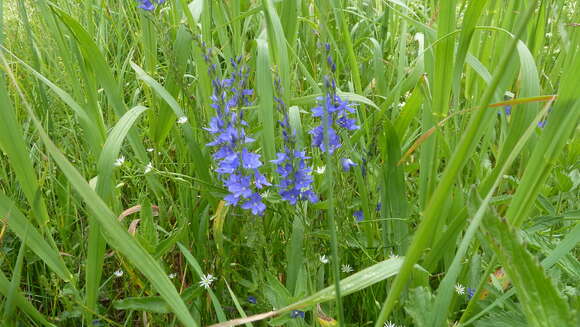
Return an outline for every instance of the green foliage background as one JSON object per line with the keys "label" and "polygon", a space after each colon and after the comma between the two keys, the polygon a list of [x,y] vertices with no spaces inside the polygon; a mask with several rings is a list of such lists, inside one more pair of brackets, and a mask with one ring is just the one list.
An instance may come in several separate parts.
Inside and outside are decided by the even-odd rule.
{"label": "green foliage background", "polygon": [[[262,316],[231,322],[259,325],[318,325],[328,315],[331,325],[464,326],[578,326],[580,313],[578,243],[580,239],[580,143],[578,137],[580,114],[580,6],[572,0],[482,0],[478,1],[392,0],[168,0],[150,12],[137,9],[138,1],[5,0],[0,5],[0,254],[0,325],[5,326],[204,326],[267,312]],[[240,55],[250,71],[250,85],[256,90],[252,105],[244,109],[271,183],[277,182],[271,161],[281,149],[280,116],[273,106],[274,80],[279,77],[299,143],[308,148],[320,203],[289,206],[271,188],[263,193],[268,210],[263,218],[221,203],[226,191],[214,174],[206,127],[214,109],[210,108],[211,83],[201,41],[212,50],[212,60],[223,77],[230,72],[229,59]],[[357,105],[359,131],[343,137],[343,147],[331,158],[310,147],[309,130],[317,124],[309,112],[322,92],[325,67],[324,43],[330,43],[340,95]],[[359,165],[349,172],[342,171],[338,159],[349,157]],[[208,273],[218,278],[209,290],[199,286],[199,280]],[[306,311],[305,318],[291,318],[291,310]],[[362,209],[365,219],[358,223],[352,213]],[[462,287],[474,292],[471,297],[456,291]],[[114,164],[121,155],[126,160],[119,168]],[[176,123],[178,117],[188,117],[186,124]],[[138,213],[120,215],[131,207]],[[319,260],[325,254],[331,263]]]}

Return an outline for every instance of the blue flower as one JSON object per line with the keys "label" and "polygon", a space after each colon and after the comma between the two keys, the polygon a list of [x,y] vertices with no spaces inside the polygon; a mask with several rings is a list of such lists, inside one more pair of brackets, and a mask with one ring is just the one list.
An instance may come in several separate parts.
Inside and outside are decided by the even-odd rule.
{"label": "blue flower", "polygon": [[[248,97],[254,92],[246,87],[248,75],[241,64],[241,56],[231,61],[234,71],[229,78],[220,79],[214,76],[212,82],[213,90],[211,107],[216,111],[216,116],[212,117],[208,127],[203,128],[213,136],[213,140],[206,145],[218,148],[211,157],[218,162],[215,170],[229,193],[224,199],[228,205],[239,206],[244,209],[249,210],[255,215],[263,215],[266,208],[261,196],[255,189],[261,189],[265,186],[271,185],[258,170],[262,165],[259,155],[249,151],[246,145],[255,140],[246,134],[245,128],[248,124],[243,118],[242,106],[250,103]],[[209,75],[216,75],[215,66],[210,65]],[[203,58],[209,63],[209,54]]]}
{"label": "blue flower", "polygon": [[341,159],[341,163],[343,170],[343,171],[347,172],[351,170],[350,169],[351,167],[358,166],[358,164],[354,163],[351,159],[347,158],[343,158]]}
{"label": "blue flower", "polygon": [[508,116],[511,115],[512,106],[510,105],[508,105],[504,107],[505,114]]}
{"label": "blue flower", "polygon": [[291,318],[304,318],[305,316],[305,312],[298,310],[293,310],[290,315]]}
{"label": "blue flower", "polygon": [[379,201],[376,206],[375,210],[377,211],[381,211],[382,207],[382,202]]}
{"label": "blue flower", "polygon": [[253,304],[257,304],[257,300],[256,297],[252,296],[248,296],[247,300],[248,300],[249,303]]}
{"label": "blue flower", "polygon": [[538,124],[537,124],[539,128],[544,128],[547,122],[548,121],[545,120],[538,122]]}
{"label": "blue flower", "polygon": [[260,156],[260,155],[249,152],[246,148],[244,148],[241,155],[242,159],[242,164],[243,168],[252,169],[258,168],[262,166],[262,162],[259,160]]}
{"label": "blue flower", "polygon": [[328,150],[324,141],[324,129],[322,125],[320,125],[309,132],[312,136],[312,142],[313,146],[318,147],[324,152],[328,151],[331,155],[337,149],[342,146],[340,139],[335,130],[330,126],[327,128],[328,138],[329,138],[328,143]]}
{"label": "blue flower", "polygon": [[468,286],[467,290],[467,294],[466,295],[468,300],[472,298],[474,296],[476,289],[474,288],[469,288]]}
{"label": "blue flower", "polygon": [[358,210],[354,212],[353,214],[354,218],[355,216],[356,222],[362,222],[364,219],[364,214],[362,210]]}
{"label": "blue flower", "polygon": [[[277,158],[270,161],[278,166],[276,170],[281,177],[280,183],[277,185],[279,193],[283,200],[288,201],[291,205],[295,205],[298,200],[307,200],[313,203],[317,202],[318,198],[312,189],[312,169],[307,166],[306,161],[311,158],[306,155],[305,151],[301,151],[297,149],[295,132],[291,129],[285,104],[281,98],[275,97],[277,105],[277,110],[283,114],[284,119],[278,123],[282,126],[282,132],[284,143],[284,152],[277,153]],[[279,93],[282,93],[279,81],[276,81],[276,87]]]}
{"label": "blue flower", "polygon": [[[308,132],[312,135],[312,142],[313,146],[320,148],[321,151],[332,154],[337,149],[342,146],[341,141],[336,129],[341,128],[350,131],[361,128],[356,123],[356,119],[350,118],[349,114],[354,114],[356,111],[353,106],[347,101],[342,99],[337,93],[335,79],[331,76],[325,76],[325,82],[326,94],[322,97],[318,97],[318,105],[311,110],[313,117],[321,118],[321,124]],[[335,73],[336,67],[330,55],[330,47],[326,44],[327,58],[327,63],[330,69],[331,73]],[[328,145],[325,141],[325,136],[328,136]]]}
{"label": "blue flower", "polygon": [[[151,0],[138,0],[140,3],[138,7],[139,8],[147,11],[151,11],[155,9],[155,7]],[[158,4],[161,4],[165,2],[165,0],[156,0],[154,1]]]}
{"label": "blue flower", "polygon": [[264,211],[266,208],[265,204],[262,201],[262,197],[257,193],[253,193],[248,201],[242,204],[241,207],[242,208],[247,210],[251,210],[252,214],[257,215],[262,215]]}

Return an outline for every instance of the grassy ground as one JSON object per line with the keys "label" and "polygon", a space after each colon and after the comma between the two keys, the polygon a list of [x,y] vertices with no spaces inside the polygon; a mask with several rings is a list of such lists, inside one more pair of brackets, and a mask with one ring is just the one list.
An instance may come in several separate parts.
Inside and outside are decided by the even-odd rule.
{"label": "grassy ground", "polygon": [[[139,1],[6,0],[0,6],[0,124],[0,326],[202,326],[250,316],[237,324],[307,326],[577,326],[580,309],[578,245],[580,238],[580,150],[578,122],[580,118],[580,8],[575,1],[549,0],[420,1],[416,0],[242,0],[238,1],[168,0],[149,11],[138,8]],[[232,100],[231,110],[246,121],[245,132],[257,141],[235,146],[260,155],[260,171],[272,185],[253,190],[266,207],[262,216],[226,201],[232,184],[215,169],[224,166],[212,156],[218,148],[206,145],[216,136],[205,129],[216,114],[215,81],[238,71],[230,60],[238,57],[247,74],[248,103]],[[294,205],[275,187],[285,179],[272,161],[287,145],[305,151],[318,201],[300,200]],[[334,92],[352,106],[358,129],[349,130],[335,125],[341,144],[332,154],[319,149],[311,131],[322,123],[315,111],[335,108],[318,98]],[[296,138],[282,136],[284,116]],[[322,146],[334,143],[323,127]],[[249,166],[237,171],[255,179]],[[342,158],[357,164],[345,171]]]}

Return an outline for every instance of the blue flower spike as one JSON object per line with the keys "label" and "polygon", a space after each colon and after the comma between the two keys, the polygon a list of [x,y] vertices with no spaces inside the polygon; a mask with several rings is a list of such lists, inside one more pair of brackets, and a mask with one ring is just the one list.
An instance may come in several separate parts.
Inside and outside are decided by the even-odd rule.
{"label": "blue flower spike", "polygon": [[[153,11],[155,8],[155,6],[151,0],[138,0],[139,2],[138,8],[142,9],[146,11]],[[158,5],[162,4],[166,1],[164,0],[154,0]]]}
{"label": "blue flower spike", "polygon": [[[284,119],[278,123],[282,128],[282,133],[284,145],[284,151],[277,153],[277,158],[270,161],[277,166],[277,172],[281,177],[280,182],[277,186],[279,193],[283,200],[287,201],[292,205],[296,205],[297,201],[302,200],[307,200],[314,204],[318,199],[312,188],[312,169],[305,164],[309,158],[304,151],[297,149],[296,134],[295,130],[292,130],[289,121],[287,108],[283,100],[279,97],[275,97],[278,111],[282,114]],[[279,79],[275,83],[278,94],[283,93]]]}
{"label": "blue flower spike", "polygon": [[[326,90],[325,97],[318,97],[318,105],[311,110],[313,117],[321,118],[321,124],[308,132],[312,135],[312,142],[313,146],[320,148],[321,151],[333,154],[335,150],[342,146],[341,140],[337,130],[344,129],[350,131],[356,130],[360,128],[356,123],[356,119],[351,118],[350,115],[356,113],[355,108],[348,101],[344,100],[337,94],[336,83],[331,74],[324,77],[324,83]],[[327,54],[327,63],[332,74],[337,69],[330,54],[330,47],[327,43],[325,47]],[[325,135],[329,140],[325,143]]]}
{"label": "blue flower spike", "polygon": [[248,296],[247,300],[248,300],[249,303],[253,304],[257,304],[257,300],[256,297],[252,296]]}
{"label": "blue flower spike", "polygon": [[350,171],[351,167],[358,166],[358,164],[354,163],[351,159],[347,158],[342,158],[341,161],[341,163],[343,171],[347,172]]}
{"label": "blue flower spike", "polygon": [[213,136],[213,141],[206,145],[217,148],[212,157],[217,163],[216,172],[229,193],[224,199],[228,205],[238,206],[243,209],[251,211],[255,215],[263,216],[266,207],[261,196],[256,190],[271,185],[264,176],[260,173],[259,168],[263,165],[259,155],[248,150],[247,144],[251,143],[255,140],[246,134],[245,128],[248,124],[243,118],[242,106],[246,106],[250,104],[249,96],[253,95],[253,90],[246,88],[248,74],[245,68],[241,63],[242,57],[230,60],[233,71],[229,77],[221,79],[217,77],[216,67],[210,64],[210,57],[211,51],[205,49],[205,44],[200,42],[205,53],[204,58],[208,64],[213,88],[211,107],[216,111],[216,116],[212,117],[206,130]]}

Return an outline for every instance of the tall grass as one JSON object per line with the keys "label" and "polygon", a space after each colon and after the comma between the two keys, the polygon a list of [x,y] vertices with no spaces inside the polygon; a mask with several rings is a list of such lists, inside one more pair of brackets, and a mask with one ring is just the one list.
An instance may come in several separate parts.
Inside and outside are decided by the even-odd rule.
{"label": "tall grass", "polygon": [[[580,184],[578,125],[580,118],[580,7],[574,2],[558,0],[530,1],[309,0],[257,1],[168,0],[149,11],[138,8],[139,1],[5,0],[0,6],[0,259],[0,324],[8,326],[231,326],[235,325],[514,326],[574,326],[578,325],[580,266],[578,259]],[[207,128],[214,113],[212,77],[225,78],[235,71],[229,60],[238,57],[248,69],[252,103],[237,109],[248,123],[244,130],[257,140],[247,145],[261,156],[261,170],[273,185],[259,190],[267,209],[262,217],[223,201],[229,191],[217,173]],[[276,191],[281,178],[273,161],[284,148],[280,122],[285,118],[275,107],[283,101],[298,148],[305,150],[319,202],[286,202]],[[329,89],[324,77],[330,73],[327,44],[334,63],[337,95],[355,105],[358,130],[339,132],[343,145],[330,155],[313,146],[311,131],[321,120],[310,113]],[[357,164],[347,171],[340,163],[345,157]]]}

